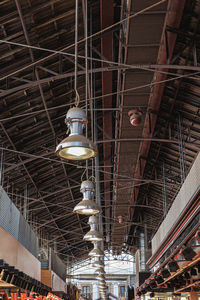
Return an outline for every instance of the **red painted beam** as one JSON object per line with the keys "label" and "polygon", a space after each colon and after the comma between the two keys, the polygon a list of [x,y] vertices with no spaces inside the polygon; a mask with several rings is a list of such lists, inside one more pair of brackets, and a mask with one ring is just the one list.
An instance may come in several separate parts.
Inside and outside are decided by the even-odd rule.
{"label": "red painted beam", "polygon": [[[105,179],[104,187],[105,195],[104,193],[105,205],[105,216],[110,219],[110,204],[111,194],[107,192],[111,190],[111,181],[110,183],[111,176],[109,173],[113,170],[107,166],[111,166],[111,156],[112,152],[111,143],[107,142],[109,143],[104,143],[103,147],[104,163],[104,171],[109,172],[104,174],[104,181]],[[100,0],[100,14],[101,30],[108,26],[113,24],[113,0]],[[101,51],[102,57],[106,58],[107,60],[112,61],[113,59],[113,41],[112,32],[108,32],[103,35],[101,39]],[[112,138],[112,114],[108,111],[103,111],[103,139],[107,139]],[[108,94],[112,92],[112,72],[102,72],[102,95]],[[112,96],[107,97],[102,97],[102,108],[112,108]],[[106,223],[106,232],[108,236],[110,229],[110,225]],[[102,67],[108,66],[107,64],[102,62]]]}
{"label": "red painted beam", "polygon": [[[168,4],[167,14],[161,39],[161,44],[158,55],[158,59],[157,64],[168,64],[167,60],[166,49],[165,29],[167,25],[168,26],[177,29],[179,28],[186,0],[171,0]],[[134,176],[136,178],[142,178],[146,164],[146,160],[141,160],[140,162],[140,157],[147,157],[150,149],[151,141],[143,141],[140,145],[139,153],[137,161],[136,170]],[[164,83],[162,84],[154,85],[152,95],[150,99],[149,106],[148,108],[157,111],[159,111],[165,85]],[[149,124],[148,115],[146,115],[144,130],[144,138],[150,138],[150,132],[153,134],[156,124],[157,118],[157,114],[152,114],[151,125],[151,131],[150,131]],[[174,48],[177,36],[177,35],[168,31],[168,41],[169,57],[169,61],[172,57]],[[160,73],[155,73],[154,82],[158,82],[166,79],[168,75]],[[135,193],[131,200],[131,203],[136,203],[139,193],[139,189],[135,189]],[[131,212],[131,220],[134,214],[134,209]],[[169,69],[159,69],[159,70],[167,72]]]}

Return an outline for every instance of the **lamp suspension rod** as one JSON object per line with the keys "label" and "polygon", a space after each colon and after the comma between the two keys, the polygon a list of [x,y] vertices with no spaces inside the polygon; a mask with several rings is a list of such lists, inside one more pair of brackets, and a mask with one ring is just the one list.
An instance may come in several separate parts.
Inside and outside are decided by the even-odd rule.
{"label": "lamp suspension rod", "polygon": [[77,90],[77,74],[78,58],[78,0],[76,0],[75,5],[76,3],[75,14],[75,75],[74,84],[74,88],[76,95],[75,101],[75,105],[78,106],[79,102],[79,96]]}
{"label": "lamp suspension rod", "polygon": [[[91,59],[90,64],[90,71],[91,69],[90,78],[90,88],[91,94],[90,107],[91,125],[92,138],[92,142],[94,142],[94,113],[93,108],[94,110],[93,103],[93,99],[91,98],[95,97],[95,95],[93,87],[93,72],[92,74],[93,68],[93,62]],[[90,26],[89,28],[90,32],[90,36],[92,33],[92,7],[90,7]],[[92,39],[90,39],[90,48],[89,46],[90,53],[90,57],[92,57]],[[94,177],[94,162],[92,159],[92,177]]]}
{"label": "lamp suspension rod", "polygon": [[[88,80],[88,2],[89,1],[85,0],[85,84],[85,98],[86,112],[86,116],[88,120],[88,87],[89,89]],[[86,160],[86,177],[88,180],[88,160]],[[86,124],[86,138],[88,138],[88,127]]]}

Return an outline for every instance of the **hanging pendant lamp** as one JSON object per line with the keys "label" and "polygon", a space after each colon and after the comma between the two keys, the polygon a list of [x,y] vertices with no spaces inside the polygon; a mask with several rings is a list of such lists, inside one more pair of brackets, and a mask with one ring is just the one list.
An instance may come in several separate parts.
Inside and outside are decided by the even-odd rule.
{"label": "hanging pendant lamp", "polygon": [[104,252],[101,250],[97,248],[94,248],[94,249],[90,251],[88,255],[92,257],[103,257],[104,256]]}
{"label": "hanging pendant lamp", "polygon": [[102,291],[106,289],[107,289],[107,285],[106,284],[102,285],[101,286],[98,282],[98,286],[99,290],[103,290]]}
{"label": "hanging pendant lamp", "polygon": [[95,267],[104,267],[104,262],[100,260],[97,260],[93,261],[93,262],[92,266]]}
{"label": "hanging pendant lamp", "polygon": [[94,246],[94,249],[91,250],[88,255],[92,257],[102,257],[104,256],[104,252],[99,248],[100,246],[98,242],[93,242]]}
{"label": "hanging pendant lamp", "polygon": [[94,229],[90,228],[92,229],[85,235],[83,239],[86,241],[92,241],[90,242],[95,241],[102,241],[103,239],[103,238],[102,234],[98,231]]}
{"label": "hanging pendant lamp", "polygon": [[102,276],[103,275],[99,275],[95,278],[99,281],[104,281],[105,283],[105,276],[104,275]]}
{"label": "hanging pendant lamp", "polygon": [[83,129],[87,123],[87,119],[86,114],[84,110],[78,107],[80,101],[80,97],[77,88],[77,81],[78,59],[78,13],[79,9],[78,4],[78,0],[76,0],[75,21],[75,67],[74,86],[74,90],[76,95],[75,102],[75,107],[68,110],[66,117],[66,123],[70,129],[70,135],[61,142],[56,148],[56,153],[60,158],[72,160],[84,160],[95,157],[97,154],[97,150],[93,143],[83,135]]}
{"label": "hanging pendant lamp", "polygon": [[90,216],[89,219],[88,223],[90,226],[90,231],[87,233],[86,234],[83,238],[83,240],[88,241],[92,241],[90,242],[97,241],[103,241],[104,239],[102,233],[97,230],[97,228],[98,220],[96,216]]}
{"label": "hanging pendant lamp", "polygon": [[105,274],[105,272],[104,268],[100,267],[101,268],[96,269],[94,274],[98,274],[96,275],[101,274]]}
{"label": "hanging pendant lamp", "polygon": [[92,181],[86,180],[81,183],[81,188],[80,190],[83,195],[83,200],[75,206],[75,207],[73,211],[76,213],[84,215],[93,215],[101,212],[101,208],[99,206],[96,202],[92,200],[94,192],[94,184]]}
{"label": "hanging pendant lamp", "polygon": [[70,128],[70,135],[62,141],[60,142],[56,148],[56,153],[60,158],[72,160],[84,160],[95,157],[97,154],[97,150],[94,144],[82,134],[84,126],[87,124],[87,119],[86,114],[84,110],[78,107],[74,107],[70,109],[69,109],[67,113],[65,122]]}
{"label": "hanging pendant lamp", "polygon": [[106,284],[107,283],[103,283],[99,282],[98,285],[98,287],[102,289],[107,287]]}
{"label": "hanging pendant lamp", "polygon": [[106,285],[99,285],[98,283],[99,290],[104,291],[106,291],[107,287]]}
{"label": "hanging pendant lamp", "polygon": [[99,289],[103,291],[106,291],[107,287],[106,284],[102,285],[100,285],[98,284]]}

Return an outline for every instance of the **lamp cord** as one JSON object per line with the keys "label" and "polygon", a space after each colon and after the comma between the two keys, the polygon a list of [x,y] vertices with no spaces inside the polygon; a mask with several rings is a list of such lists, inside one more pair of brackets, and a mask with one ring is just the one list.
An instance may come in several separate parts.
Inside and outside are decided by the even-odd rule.
{"label": "lamp cord", "polygon": [[[89,1],[85,0],[85,71],[86,69],[85,76],[85,98],[86,114],[87,120],[88,118],[88,2]],[[86,176],[88,180],[88,160],[86,160]],[[86,125],[86,138],[88,138],[88,125]]]}
{"label": "lamp cord", "polygon": [[75,74],[74,85],[75,95],[76,93],[75,98],[75,104],[76,108],[78,106],[80,102],[80,98],[79,94],[77,90],[77,74],[78,58],[78,0],[76,0],[76,4],[75,17]]}

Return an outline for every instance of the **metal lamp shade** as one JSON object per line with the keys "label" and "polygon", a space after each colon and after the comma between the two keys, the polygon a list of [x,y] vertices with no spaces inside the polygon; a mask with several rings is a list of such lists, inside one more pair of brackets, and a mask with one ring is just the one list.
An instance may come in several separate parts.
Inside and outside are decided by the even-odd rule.
{"label": "metal lamp shade", "polygon": [[76,213],[84,215],[93,215],[99,213],[101,211],[100,207],[96,204],[97,203],[91,200],[83,200],[75,206],[73,211]]}
{"label": "metal lamp shade", "polygon": [[98,286],[101,287],[105,287],[106,285],[105,279],[101,280],[103,281],[98,280]]}
{"label": "metal lamp shade", "polygon": [[88,139],[84,136],[79,134],[71,134],[57,145],[56,150],[56,154],[61,158],[71,160],[87,160],[87,159],[95,157],[97,154],[97,150],[93,143]]}
{"label": "metal lamp shade", "polygon": [[87,233],[86,234],[83,239],[86,241],[92,241],[90,242],[95,241],[102,241],[104,240],[103,236],[99,231],[95,230],[91,230]]}
{"label": "metal lamp shade", "polygon": [[99,291],[106,291],[107,289],[106,285],[105,287],[99,287]]}
{"label": "metal lamp shade", "polygon": [[102,261],[98,260],[96,261],[94,261],[92,265],[94,267],[104,267],[104,263]]}
{"label": "metal lamp shade", "polygon": [[95,274],[105,274],[105,270],[101,267],[102,268],[99,268],[95,270]]}
{"label": "metal lamp shade", "polygon": [[105,278],[101,278],[97,279],[99,283],[104,283],[105,285]]}
{"label": "metal lamp shade", "polygon": [[92,257],[103,257],[104,256],[104,252],[101,250],[97,248],[94,248],[94,249],[90,251],[88,255]]}
{"label": "metal lamp shade", "polygon": [[103,280],[105,281],[105,275],[103,274],[101,274],[97,276],[96,279],[100,281]]}

